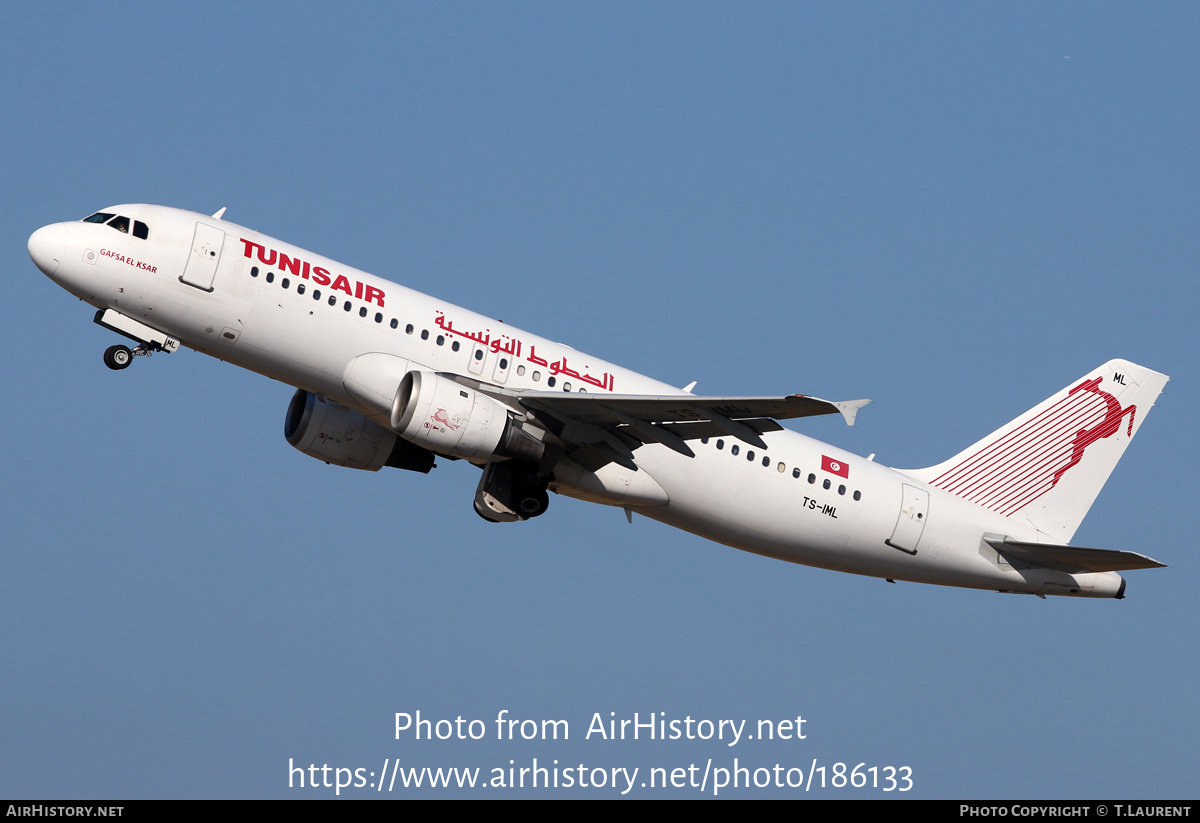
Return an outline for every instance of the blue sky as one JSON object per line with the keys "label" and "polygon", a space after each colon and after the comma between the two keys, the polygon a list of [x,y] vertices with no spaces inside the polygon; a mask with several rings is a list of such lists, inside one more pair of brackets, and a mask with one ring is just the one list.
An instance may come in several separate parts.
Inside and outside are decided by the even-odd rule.
{"label": "blue sky", "polygon": [[[1197,796],[1195,544],[1197,359],[1197,10],[1188,4],[516,4],[194,5],[38,3],[8,8],[0,53],[4,101],[1,246],[10,284],[3,374],[10,391],[0,639],[0,794],[11,797],[321,797],[332,791],[288,788],[288,762],[378,770],[388,757],[419,768],[562,764],[625,767],[873,765],[912,767],[914,797],[1185,798]],[[1106,360],[1123,356],[1173,378],[1074,541],[1147,553],[1171,568],[1132,573],[1122,602],[1041,599],[877,581],[759,559],[617,511],[556,497],[547,516],[521,525],[487,525],[471,512],[475,470],[447,463],[428,475],[334,469],[289,448],[280,431],[292,389],[186,350],[110,373],[99,358],[115,337],[31,265],[24,244],[34,228],[128,201],[226,212],[229,219],[639,370],[704,393],[873,397],[854,430],[821,418],[792,427],[892,466],[925,466],[946,458]],[[804,741],[585,741],[592,715],[742,720],[806,718]],[[570,741],[396,741],[395,712],[430,717],[567,719]],[[615,796],[608,788],[507,791],[501,796]],[[634,797],[695,797],[697,789],[633,789]],[[808,797],[895,797],[895,793],[825,789]],[[489,796],[479,789],[428,792],[428,796]],[[728,796],[797,795],[750,788]]]}

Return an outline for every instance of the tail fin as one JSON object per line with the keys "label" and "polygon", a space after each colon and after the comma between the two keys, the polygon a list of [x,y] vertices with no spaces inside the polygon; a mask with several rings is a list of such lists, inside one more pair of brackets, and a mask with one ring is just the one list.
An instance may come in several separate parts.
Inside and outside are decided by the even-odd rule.
{"label": "tail fin", "polygon": [[1112,360],[946,462],[929,468],[908,472],[911,476],[1008,517],[1026,519],[1051,541],[1068,543],[1167,381],[1167,376],[1123,360]]}

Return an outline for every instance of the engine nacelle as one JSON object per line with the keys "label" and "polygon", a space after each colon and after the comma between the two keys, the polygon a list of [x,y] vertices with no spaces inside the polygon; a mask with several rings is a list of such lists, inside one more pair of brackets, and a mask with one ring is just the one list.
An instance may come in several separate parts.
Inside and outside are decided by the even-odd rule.
{"label": "engine nacelle", "polygon": [[515,458],[537,463],[544,448],[542,442],[524,431],[515,423],[506,406],[487,395],[434,373],[413,370],[404,376],[396,393],[390,416],[392,429],[406,439],[429,451],[477,462],[486,462],[500,458]]}
{"label": "engine nacelle", "polygon": [[350,468],[372,471],[388,466],[427,473],[435,466],[433,453],[398,437],[396,433],[345,407],[303,390],[297,390],[290,403],[285,422],[284,434],[288,442],[303,453],[327,463]]}

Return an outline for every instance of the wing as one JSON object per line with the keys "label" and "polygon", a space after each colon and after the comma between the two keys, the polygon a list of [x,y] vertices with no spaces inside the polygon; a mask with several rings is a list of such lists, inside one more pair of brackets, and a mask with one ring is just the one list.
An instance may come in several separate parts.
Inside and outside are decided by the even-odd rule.
{"label": "wing", "polygon": [[853,424],[858,410],[870,400],[834,402],[797,394],[784,397],[703,397],[688,395],[612,395],[498,390],[495,386],[480,383],[477,389],[518,404],[538,419],[545,429],[559,439],[569,457],[592,471],[611,461],[636,471],[632,451],[645,444],[658,443],[690,457],[695,454],[685,441],[706,437],[727,435],[763,449],[767,447],[760,434],[782,428],[775,420],[841,413],[849,426]]}
{"label": "wing", "polygon": [[538,408],[582,422],[604,425],[613,425],[624,421],[621,416],[627,415],[649,423],[666,423],[763,418],[788,419],[836,413],[842,413],[849,425],[853,425],[857,409],[871,401],[863,400],[837,403],[798,394],[782,397],[699,397],[688,395],[656,396],[634,395],[573,394],[550,392],[522,392],[517,395],[524,406]]}

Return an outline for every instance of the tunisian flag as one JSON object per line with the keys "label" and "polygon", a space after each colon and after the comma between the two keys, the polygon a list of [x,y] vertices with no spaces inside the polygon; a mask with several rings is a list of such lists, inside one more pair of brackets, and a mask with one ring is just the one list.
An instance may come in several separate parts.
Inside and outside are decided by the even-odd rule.
{"label": "tunisian flag", "polygon": [[829,472],[844,478],[848,478],[849,469],[847,463],[836,460],[822,454],[822,470]]}

